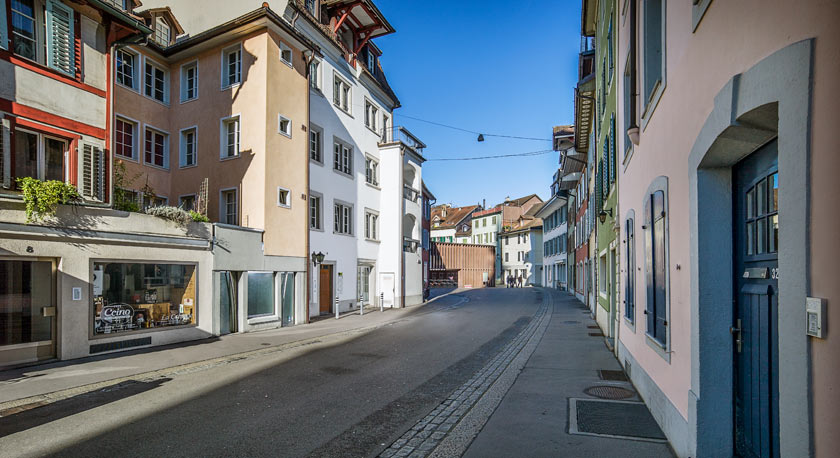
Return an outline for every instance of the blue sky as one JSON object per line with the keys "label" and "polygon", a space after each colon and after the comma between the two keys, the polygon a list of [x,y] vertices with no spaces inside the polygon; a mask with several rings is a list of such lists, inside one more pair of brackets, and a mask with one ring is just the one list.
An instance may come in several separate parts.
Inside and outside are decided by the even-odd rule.
{"label": "blue sky", "polygon": [[[513,140],[489,137],[479,144],[474,135],[431,125],[403,117],[401,114],[486,133],[550,139],[552,125],[573,124],[573,89],[577,81],[577,59],[580,24],[580,1],[519,0],[515,2],[504,0],[479,1],[475,0],[376,0],[376,4],[396,30],[395,34],[375,39],[383,51],[382,66],[403,107],[395,111],[395,125],[404,125],[428,145],[426,159],[482,156],[550,150],[551,142]],[[558,162],[558,152],[538,156],[474,161],[427,161],[423,167],[423,179],[440,203],[467,205],[486,199],[488,206],[504,201],[506,196],[513,198],[535,193],[545,200],[550,195],[549,186]]]}

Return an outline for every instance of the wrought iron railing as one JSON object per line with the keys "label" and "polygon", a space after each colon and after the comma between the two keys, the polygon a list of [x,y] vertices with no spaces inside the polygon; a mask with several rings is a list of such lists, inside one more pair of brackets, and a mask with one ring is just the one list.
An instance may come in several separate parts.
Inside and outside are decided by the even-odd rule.
{"label": "wrought iron railing", "polygon": [[420,246],[420,241],[408,237],[404,237],[403,244],[403,252],[417,253]]}
{"label": "wrought iron railing", "polygon": [[398,126],[396,127],[391,127],[383,129],[381,133],[381,143],[385,143],[400,142],[413,150],[418,154],[422,154],[426,145],[403,126]]}
{"label": "wrought iron railing", "polygon": [[403,194],[405,199],[407,199],[413,202],[419,202],[419,198],[421,197],[421,192],[415,189],[408,185],[404,185]]}

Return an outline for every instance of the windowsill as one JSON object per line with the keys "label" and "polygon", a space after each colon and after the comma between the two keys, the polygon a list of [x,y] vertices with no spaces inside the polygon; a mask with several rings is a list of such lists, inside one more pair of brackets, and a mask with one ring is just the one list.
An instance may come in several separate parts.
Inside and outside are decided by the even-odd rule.
{"label": "windowsill", "polygon": [[195,97],[190,99],[181,100],[180,103],[181,104],[185,104],[190,102],[197,101],[198,100],[198,96]]}
{"label": "windowsill", "polygon": [[220,157],[220,161],[227,161],[237,159],[241,157],[241,154],[236,154],[236,155],[224,157]]}
{"label": "windowsill", "polygon": [[349,174],[339,170],[337,170],[334,168],[333,167],[333,172],[339,175],[349,179],[354,180],[354,178],[352,174]]}
{"label": "windowsill", "polygon": [[633,146],[629,146],[631,147],[625,149],[624,153],[623,164],[624,170],[622,171],[626,172],[626,170],[633,155],[635,149]]}
{"label": "windowsill", "polygon": [[294,69],[294,66],[293,62],[287,61],[281,58],[280,57],[280,61],[287,66],[292,69]]}
{"label": "windowsill", "polygon": [[115,153],[114,156],[115,159],[127,161],[135,163],[140,163],[139,158],[123,156]]}
{"label": "windowsill", "polygon": [[325,164],[321,161],[320,161],[313,159],[310,156],[310,163],[313,163],[319,166],[323,167],[324,165]]}
{"label": "windowsill", "polygon": [[220,91],[224,91],[226,90],[235,88],[241,85],[242,84],[241,82],[237,82],[237,83],[230,84],[225,86],[220,87]]}
{"label": "windowsill", "polygon": [[622,316],[626,326],[635,334],[636,332],[635,322],[630,319],[626,316]]}
{"label": "windowsill", "polygon": [[667,347],[652,337],[646,331],[645,338],[647,345],[651,348],[661,357],[670,364],[671,361],[670,352]]}
{"label": "windowsill", "polygon": [[333,231],[333,234],[336,235],[349,237],[353,237],[353,234],[349,233],[344,233]]}
{"label": "windowsill", "polygon": [[661,80],[657,82],[653,92],[644,109],[641,118],[641,131],[644,132],[664,92],[666,86],[665,81]]}
{"label": "windowsill", "polygon": [[366,128],[373,133],[377,135],[378,138],[381,138],[381,133],[376,130],[374,126],[373,128],[367,125],[366,124]]}
{"label": "windowsill", "polygon": [[333,105],[333,106],[339,110],[339,112],[343,113],[351,118],[354,118],[350,111],[345,110],[338,105],[337,106],[334,102]]}
{"label": "windowsill", "polygon": [[320,228],[316,228],[311,226],[309,227],[310,231],[324,232],[324,230]]}
{"label": "windowsill", "polygon": [[169,171],[169,168],[168,168],[144,161],[143,164],[145,166],[151,167],[152,168],[161,170],[165,171]]}
{"label": "windowsill", "polygon": [[278,203],[277,206],[277,207],[282,208],[291,209],[291,205],[289,204],[282,204]]}
{"label": "windowsill", "polygon": [[169,105],[168,101],[162,101],[155,98],[151,96],[149,96],[144,93],[140,94],[145,98],[161,105],[168,108],[170,106]]}
{"label": "windowsill", "polygon": [[278,135],[279,134],[282,136],[286,137],[290,139],[292,138],[292,135],[289,131],[289,133],[281,131],[278,131]]}
{"label": "windowsill", "polygon": [[117,86],[133,92],[140,94],[140,89],[129,86],[126,85],[115,80],[116,87]]}
{"label": "windowsill", "polygon": [[252,317],[247,318],[247,325],[256,325],[264,323],[275,322],[281,320],[278,314],[274,314],[272,315],[263,315]]}
{"label": "windowsill", "polygon": [[197,167],[197,163],[195,164],[186,165],[182,166],[179,166],[179,169],[188,169]]}
{"label": "windowsill", "polygon": [[377,239],[367,238],[364,239],[368,242],[374,243],[378,243],[377,244],[381,243],[381,241]]}
{"label": "windowsill", "polygon": [[370,183],[366,181],[367,182],[365,182],[367,186],[377,190],[381,191],[381,187],[377,184]]}

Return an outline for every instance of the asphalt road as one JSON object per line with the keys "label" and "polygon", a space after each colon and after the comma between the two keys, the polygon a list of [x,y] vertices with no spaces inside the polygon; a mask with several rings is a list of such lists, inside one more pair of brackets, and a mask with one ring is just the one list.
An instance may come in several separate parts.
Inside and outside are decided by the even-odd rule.
{"label": "asphalt road", "polygon": [[418,308],[406,317],[368,333],[340,340],[330,339],[306,347],[223,364],[155,380],[133,382],[76,397],[0,419],[0,456],[202,456],[374,456],[383,450],[468,379],[529,323],[541,302],[541,293],[528,288],[475,290],[452,295]]}

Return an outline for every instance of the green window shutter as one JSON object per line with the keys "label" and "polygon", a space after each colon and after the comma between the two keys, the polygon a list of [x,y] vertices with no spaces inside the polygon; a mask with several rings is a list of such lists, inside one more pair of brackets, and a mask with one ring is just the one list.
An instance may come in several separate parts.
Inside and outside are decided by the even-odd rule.
{"label": "green window shutter", "polygon": [[47,63],[50,67],[72,76],[75,76],[75,56],[74,11],[59,1],[48,0],[46,6]]}
{"label": "green window shutter", "polygon": [[6,14],[5,2],[1,8],[0,6],[0,49],[9,50],[8,41],[8,35],[7,37],[8,30],[8,26]]}

